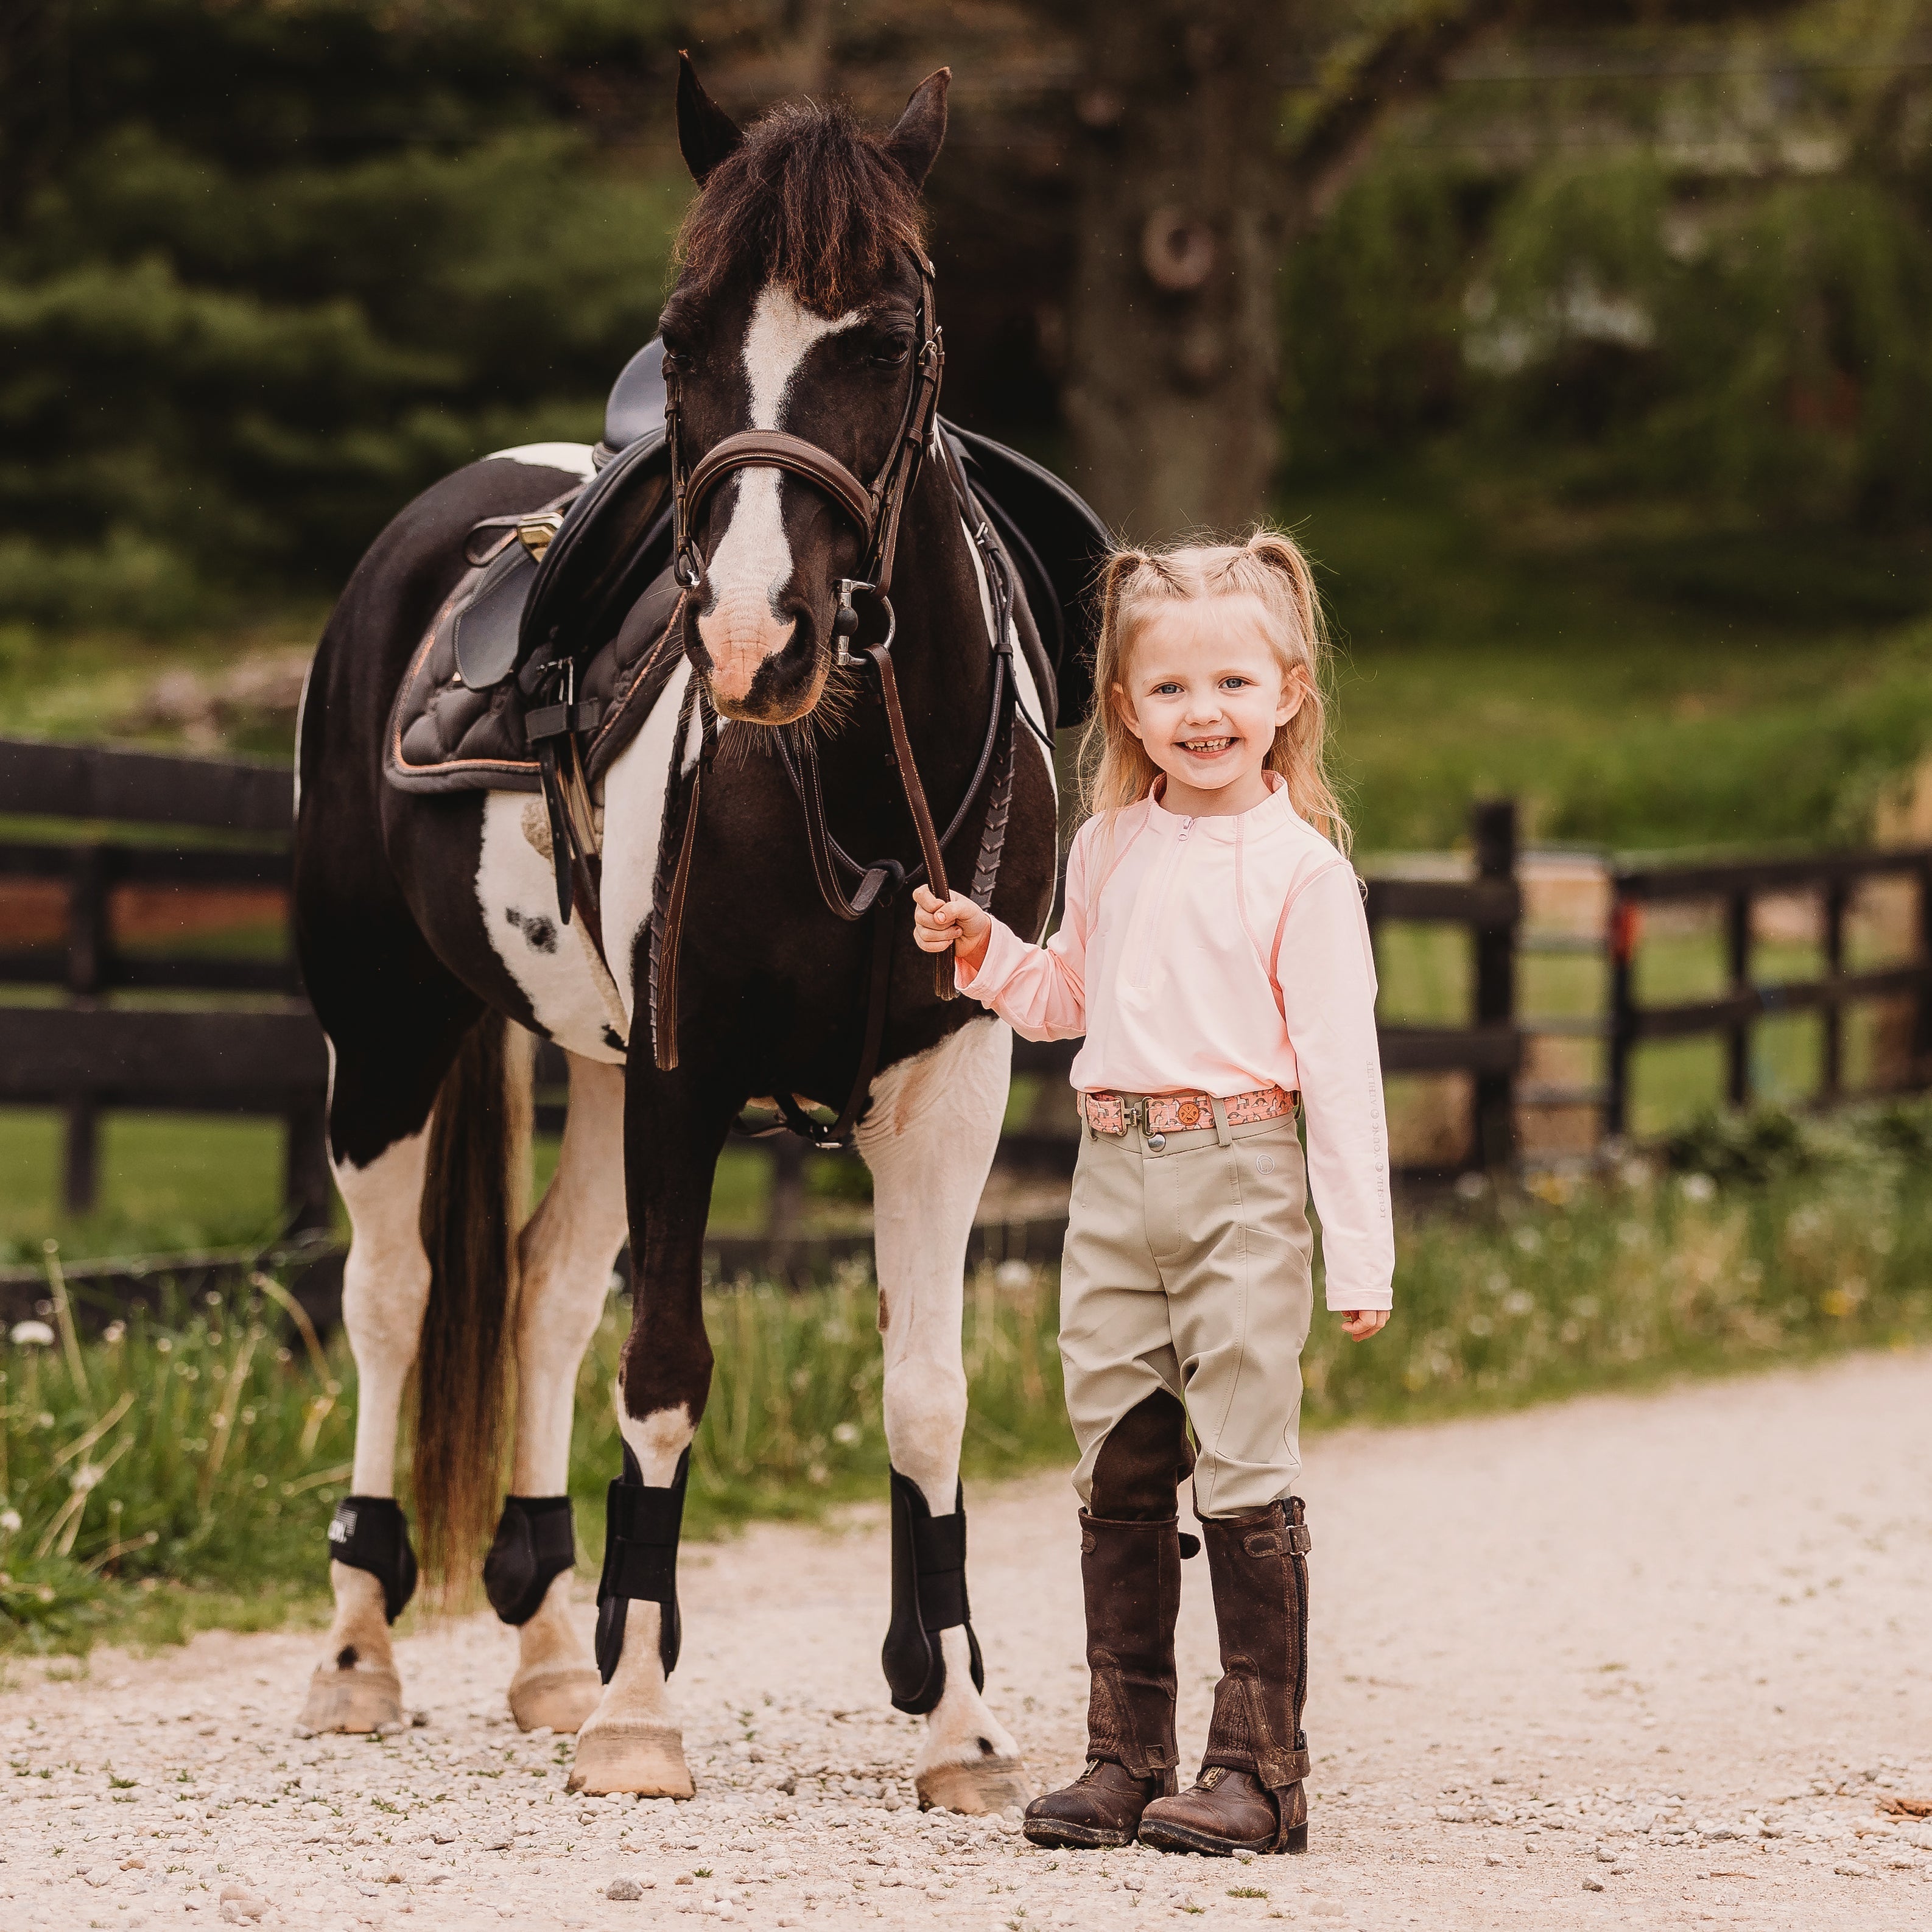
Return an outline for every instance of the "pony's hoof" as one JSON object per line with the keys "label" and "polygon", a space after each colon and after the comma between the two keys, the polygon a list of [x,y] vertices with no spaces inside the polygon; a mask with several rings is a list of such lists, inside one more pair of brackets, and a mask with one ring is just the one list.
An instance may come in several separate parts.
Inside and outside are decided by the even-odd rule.
{"label": "pony's hoof", "polygon": [[586,1728],[579,1735],[568,1791],[594,1795],[632,1793],[641,1796],[689,1799],[695,1792],[677,1729],[662,1724],[616,1719]]}
{"label": "pony's hoof", "polygon": [[313,1733],[385,1733],[405,1729],[406,1722],[401,1706],[398,1672],[388,1666],[358,1664],[346,1669],[326,1663],[315,1670],[297,1727]]}
{"label": "pony's hoof", "polygon": [[942,1810],[970,1815],[996,1814],[1014,1809],[1023,1810],[1035,1794],[1022,1759],[994,1756],[964,1763],[940,1763],[916,1774],[915,1789],[921,1810]]}
{"label": "pony's hoof", "polygon": [[508,1692],[508,1707],[520,1730],[526,1732],[545,1727],[558,1734],[576,1733],[597,1708],[604,1688],[597,1669],[586,1664],[553,1663],[519,1669],[512,1680]]}

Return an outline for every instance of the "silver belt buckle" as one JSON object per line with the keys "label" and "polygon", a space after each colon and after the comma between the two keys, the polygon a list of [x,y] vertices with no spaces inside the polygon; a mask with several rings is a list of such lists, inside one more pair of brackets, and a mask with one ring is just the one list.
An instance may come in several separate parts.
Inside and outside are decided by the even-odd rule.
{"label": "silver belt buckle", "polygon": [[1151,1123],[1151,1102],[1147,1096],[1141,1096],[1136,1103],[1138,1123],[1143,1132],[1145,1146],[1156,1153],[1162,1150],[1166,1144],[1165,1135],[1153,1130]]}

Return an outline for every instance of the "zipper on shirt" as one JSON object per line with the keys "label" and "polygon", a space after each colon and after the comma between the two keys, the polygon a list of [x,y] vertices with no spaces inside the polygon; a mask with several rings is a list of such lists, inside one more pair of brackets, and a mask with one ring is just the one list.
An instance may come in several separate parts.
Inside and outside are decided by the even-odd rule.
{"label": "zipper on shirt", "polygon": [[1154,956],[1148,935],[1160,928],[1182,854],[1180,850],[1197,819],[1191,815],[1184,820],[1177,837],[1174,850],[1163,857],[1156,877],[1149,879],[1142,889],[1143,898],[1137,901],[1123,957],[1121,970],[1125,984],[1142,988],[1149,983]]}

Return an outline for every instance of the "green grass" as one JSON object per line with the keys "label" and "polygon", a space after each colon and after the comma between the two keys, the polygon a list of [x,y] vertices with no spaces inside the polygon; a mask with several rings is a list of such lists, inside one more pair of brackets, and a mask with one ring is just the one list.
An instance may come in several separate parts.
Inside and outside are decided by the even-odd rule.
{"label": "green grass", "polygon": [[[1514,1406],[1587,1389],[1644,1386],[1683,1372],[1725,1372],[1847,1349],[1932,1342],[1932,1103],[1858,1112],[1823,1126],[1776,1113],[1705,1122],[1610,1180],[1541,1182],[1538,1191],[1469,1202],[1399,1228],[1396,1320],[1371,1344],[1352,1345],[1319,1313],[1303,1360],[1306,1426],[1424,1419]],[[80,1649],[99,1637],[158,1643],[239,1616],[254,1628],[318,1612],[325,1522],[347,1483],[354,1394],[353,1370],[340,1336],[320,1356],[282,1338],[274,1308],[254,1294],[186,1303],[78,1348],[21,1339],[0,1356],[0,1646]],[[813,1517],[832,1503],[884,1496],[886,1468],[874,1290],[856,1267],[829,1286],[797,1295],[749,1282],[706,1298],[716,1373],[694,1453],[688,1520],[693,1536],[716,1535],[753,1517]],[[1069,1462],[1051,1273],[1022,1269],[977,1273],[968,1285],[963,1337],[971,1399],[964,1467],[975,1478]],[[579,1382],[571,1478],[586,1571],[601,1556],[602,1489],[620,1460],[608,1399],[627,1311],[614,1300],[586,1356]]]}
{"label": "green grass", "polygon": [[1508,476],[1480,467],[1466,451],[1434,452],[1388,472],[1292,478],[1279,507],[1317,559],[1339,645],[1337,748],[1360,850],[1443,848],[1464,838],[1468,802],[1479,796],[1518,796],[1534,836],[1635,848],[1856,840],[1866,835],[1877,800],[1932,742],[1932,548],[1922,535],[1881,543],[1842,532],[1712,527],[1682,507],[1644,504],[1562,511],[1534,472]]}

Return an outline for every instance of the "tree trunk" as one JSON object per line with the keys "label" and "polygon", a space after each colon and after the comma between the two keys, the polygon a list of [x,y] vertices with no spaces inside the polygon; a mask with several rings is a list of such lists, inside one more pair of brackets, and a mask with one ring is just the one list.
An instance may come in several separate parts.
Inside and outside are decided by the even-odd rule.
{"label": "tree trunk", "polygon": [[1083,35],[1088,68],[1075,104],[1082,130],[1076,251],[1068,319],[1070,383],[1064,399],[1080,483],[1102,518],[1129,537],[1144,541],[1192,529],[1234,527],[1264,510],[1276,452],[1278,346],[1275,299],[1286,201],[1278,133],[1282,92],[1280,10],[1262,0],[1084,1]]}

